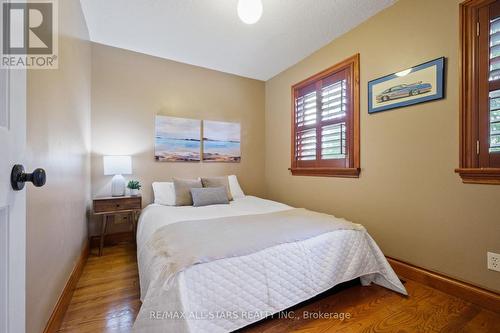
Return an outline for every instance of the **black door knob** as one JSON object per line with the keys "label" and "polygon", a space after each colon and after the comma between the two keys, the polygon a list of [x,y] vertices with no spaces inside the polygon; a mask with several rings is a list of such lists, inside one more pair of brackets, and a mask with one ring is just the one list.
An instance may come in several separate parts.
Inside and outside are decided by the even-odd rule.
{"label": "black door knob", "polygon": [[32,182],[34,186],[39,187],[43,186],[46,182],[46,175],[45,170],[39,168],[35,169],[32,173],[25,173],[25,168],[21,165],[14,165],[11,174],[11,183],[13,190],[18,191],[23,189],[25,185],[25,182]]}

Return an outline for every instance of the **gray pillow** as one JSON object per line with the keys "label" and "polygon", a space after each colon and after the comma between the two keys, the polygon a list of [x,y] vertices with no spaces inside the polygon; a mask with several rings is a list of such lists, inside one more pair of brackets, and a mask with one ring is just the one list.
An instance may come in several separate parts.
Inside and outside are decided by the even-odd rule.
{"label": "gray pillow", "polygon": [[197,179],[194,180],[190,179],[180,179],[174,178],[173,181],[174,185],[175,197],[175,206],[188,206],[193,205],[193,202],[190,190],[193,188],[202,188],[201,180]]}
{"label": "gray pillow", "polygon": [[229,200],[227,196],[227,190],[223,187],[212,187],[208,188],[192,188],[191,193],[194,204],[195,207],[203,206],[221,204],[229,204]]}
{"label": "gray pillow", "polygon": [[227,176],[223,176],[225,177],[213,177],[201,178],[202,183],[204,188],[220,187],[224,187],[226,190],[228,199],[231,201],[233,200],[229,185],[229,181]]}

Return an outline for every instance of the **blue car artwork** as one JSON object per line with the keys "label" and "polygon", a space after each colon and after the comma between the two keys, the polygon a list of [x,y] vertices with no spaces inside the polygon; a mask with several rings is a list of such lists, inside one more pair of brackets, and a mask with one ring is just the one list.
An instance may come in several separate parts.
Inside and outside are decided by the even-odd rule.
{"label": "blue car artwork", "polygon": [[411,84],[403,84],[394,86],[383,91],[383,92],[376,96],[377,103],[385,102],[396,99],[406,97],[414,96],[426,93],[431,91],[432,87],[431,83],[423,83],[421,81]]}

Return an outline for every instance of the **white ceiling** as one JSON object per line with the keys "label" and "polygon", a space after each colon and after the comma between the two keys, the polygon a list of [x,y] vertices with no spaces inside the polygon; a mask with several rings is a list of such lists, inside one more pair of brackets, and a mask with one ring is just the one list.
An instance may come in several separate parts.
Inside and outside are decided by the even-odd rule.
{"label": "white ceiling", "polygon": [[397,0],[263,0],[264,11],[261,20],[253,25],[247,25],[240,21],[237,15],[237,0],[81,0],[82,5],[92,41],[181,62],[261,80],[267,80],[296,63],[344,33],[358,25],[381,10],[393,4]]}

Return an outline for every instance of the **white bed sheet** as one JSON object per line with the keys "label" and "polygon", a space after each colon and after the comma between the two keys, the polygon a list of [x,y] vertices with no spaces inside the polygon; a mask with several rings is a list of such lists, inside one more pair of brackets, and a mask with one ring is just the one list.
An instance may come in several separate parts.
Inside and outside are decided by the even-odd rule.
{"label": "white bed sheet", "polygon": [[203,207],[173,207],[157,205],[150,205],[142,212],[138,228],[137,244],[142,306],[134,326],[134,332],[173,332],[177,333],[192,332],[229,332],[257,321],[271,314],[281,311],[323,292],[340,283],[360,277],[363,284],[375,283],[406,295],[406,291],[376,244],[366,231],[341,230],[328,233],[302,241],[278,245],[246,256],[228,258],[193,266],[177,275],[174,282],[169,288],[165,288],[161,272],[165,258],[155,256],[146,244],[155,231],[164,225],[184,221],[275,212],[290,209],[287,205],[250,196],[232,201],[230,205],[218,205]]}

